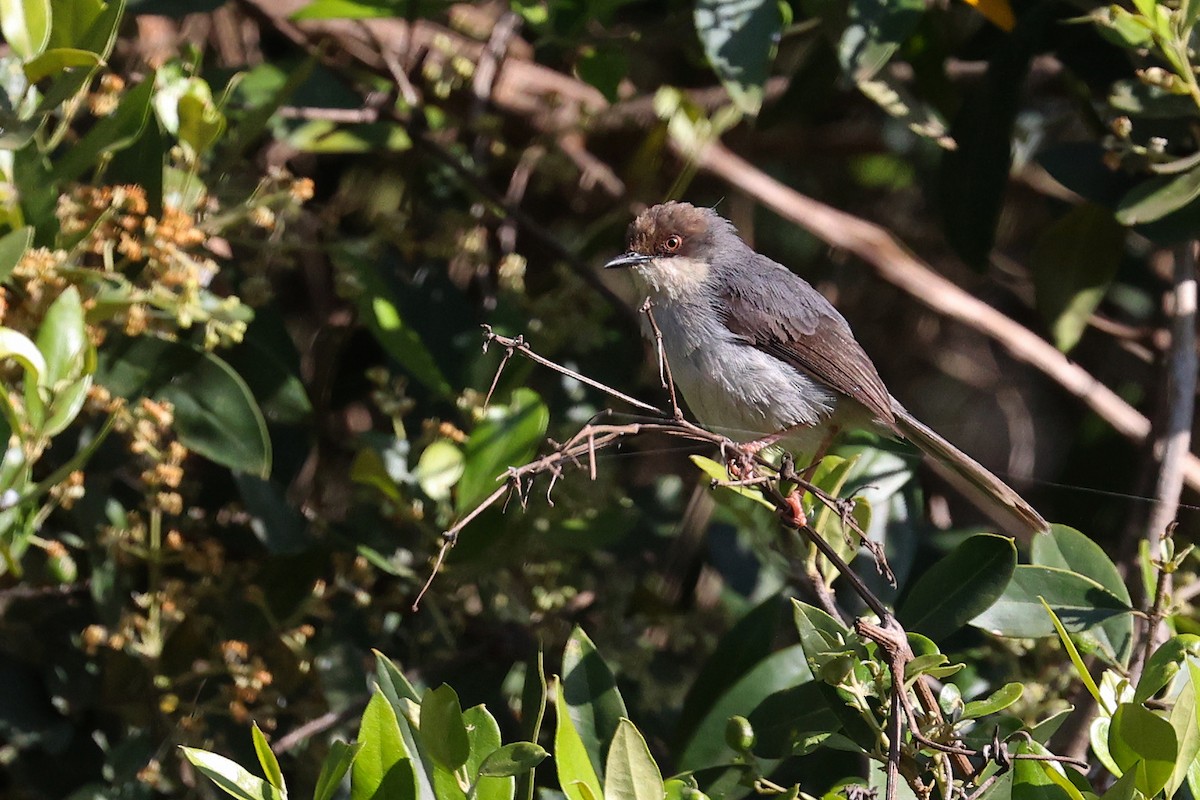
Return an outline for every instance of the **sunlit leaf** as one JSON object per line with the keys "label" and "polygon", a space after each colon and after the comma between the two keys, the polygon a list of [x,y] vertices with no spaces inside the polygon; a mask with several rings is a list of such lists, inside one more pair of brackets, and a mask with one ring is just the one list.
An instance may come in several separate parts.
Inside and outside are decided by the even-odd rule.
{"label": "sunlit leaf", "polygon": [[49,40],[51,17],[51,9],[49,0],[0,0],[0,32],[15,54],[26,61],[42,52]]}
{"label": "sunlit leaf", "polygon": [[759,113],[763,98],[763,90],[776,49],[782,23],[779,4],[773,0],[697,0],[694,13],[695,26],[709,63],[728,91],[731,98],[743,112],[752,115]]}

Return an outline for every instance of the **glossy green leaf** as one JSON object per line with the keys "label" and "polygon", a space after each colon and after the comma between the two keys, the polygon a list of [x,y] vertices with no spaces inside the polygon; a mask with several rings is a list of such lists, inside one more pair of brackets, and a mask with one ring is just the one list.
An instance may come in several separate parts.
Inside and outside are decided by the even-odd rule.
{"label": "glossy green leaf", "polygon": [[697,0],[694,13],[695,26],[706,56],[734,102],[745,114],[756,115],[763,101],[763,90],[775,52],[782,24],[779,4],[771,0]]}
{"label": "glossy green leaf", "polygon": [[32,242],[34,233],[34,229],[28,225],[10,232],[0,238],[0,282],[7,281],[22,257]]}
{"label": "glossy green leaf", "polygon": [[419,704],[420,696],[397,665],[378,650],[372,650],[376,660],[376,673],[375,677],[377,685],[394,707],[399,706],[401,698]]}
{"label": "glossy green leaf", "polygon": [[[437,800],[513,800],[515,785],[512,775],[480,775],[480,770],[488,756],[501,750],[501,732],[495,718],[481,705],[467,709],[462,715],[464,726],[467,733],[468,758],[457,772],[449,771],[435,761],[433,773],[433,784]],[[471,791],[465,791],[459,778],[471,778]]]}
{"label": "glossy green leaf", "polygon": [[1102,796],[1102,800],[1143,800],[1142,796],[1137,790],[1135,779],[1137,772],[1131,771],[1120,777]]}
{"label": "glossy green leaf", "polygon": [[841,728],[840,718],[825,704],[825,696],[820,684],[811,680],[773,693],[764,699],[747,717],[758,740],[753,748],[755,755],[775,759],[803,753],[806,746],[827,734],[835,732]]}
{"label": "glossy green leaf", "polygon": [[101,61],[98,55],[89,51],[70,48],[55,48],[44,52],[24,65],[26,79],[31,83],[35,83],[46,78],[74,68],[86,68],[91,69],[99,66]]}
{"label": "glossy green leaf", "polygon": [[[537,653],[526,666],[520,702],[520,735],[529,741],[536,742],[540,740],[548,696],[548,687],[545,675],[543,653],[540,646]],[[515,797],[519,800],[534,800],[536,773],[531,770],[516,777]]]}
{"label": "glossy green leaf", "polygon": [[1187,655],[1200,656],[1200,636],[1192,634],[1179,634],[1169,638],[1158,647],[1147,660],[1144,666],[1134,694],[1134,702],[1143,703],[1173,682],[1187,660]]}
{"label": "glossy green leaf", "polygon": [[539,745],[528,742],[516,742],[502,747],[489,754],[480,765],[478,772],[480,776],[500,777],[515,776],[533,769],[550,754]]}
{"label": "glossy green leaf", "polygon": [[749,716],[770,695],[793,686],[813,680],[813,674],[808,667],[802,648],[797,644],[773,653],[758,663],[720,696],[693,730],[688,731],[689,736],[678,757],[678,768],[683,769],[696,769],[724,762],[733,755],[722,735],[729,718],[734,715]]}
{"label": "glossy green leaf", "polygon": [[955,631],[992,606],[1004,592],[1010,581],[1017,562],[1016,547],[1010,538],[992,534],[980,534],[968,538],[952,552],[933,566],[917,580],[898,609],[897,616],[908,630],[919,632],[938,640]]}
{"label": "glossy green leaf", "polygon": [[52,18],[49,46],[54,48],[82,50],[93,53],[102,61],[108,58],[113,46],[120,20],[123,16],[125,0],[106,3],[96,0],[51,0]]}
{"label": "glossy green leaf", "polygon": [[54,180],[63,182],[77,179],[90,169],[98,165],[103,157],[132,144],[142,132],[149,117],[151,99],[154,87],[154,80],[152,74],[124,94],[116,111],[111,115],[100,120],[54,164],[52,172]]}
{"label": "glossy green leaf", "polygon": [[219,464],[264,478],[270,475],[272,456],[271,443],[264,419],[252,394],[242,378],[222,358],[204,351],[192,368],[161,388],[158,395],[174,404],[176,429],[180,441],[190,449]]}
{"label": "glossy green leaf", "polygon": [[390,800],[411,800],[417,797],[413,762],[402,740],[398,719],[390,703],[381,693],[373,693],[362,718],[358,739],[362,746],[353,761],[351,779],[351,800],[374,800],[381,797]]}
{"label": "glossy green leaf", "polygon": [[567,641],[563,657],[563,675],[559,689],[566,702],[573,725],[579,735],[597,775],[602,775],[606,748],[617,728],[621,719],[627,717],[626,707],[617,687],[615,677],[596,649],[594,644],[581,628],[576,627]]}
{"label": "glossy green leaf", "polygon": [[413,474],[422,490],[430,498],[438,501],[448,499],[452,488],[462,476],[465,468],[465,460],[462,450],[450,440],[438,439],[433,442],[422,452]]}
{"label": "glossy green leaf", "polygon": [[628,719],[622,718],[614,735],[608,754],[605,773],[604,800],[664,800],[665,790],[661,773],[651,754],[643,736]]}
{"label": "glossy green leaf", "polygon": [[452,772],[465,764],[470,752],[469,742],[457,693],[448,685],[444,684],[436,689],[427,689],[421,700],[420,731],[422,744],[437,763]]}
{"label": "glossy green leaf", "polygon": [[240,800],[282,800],[282,795],[269,783],[251,773],[233,761],[223,756],[204,750],[181,746],[181,750],[186,758],[204,775],[227,794]]}
{"label": "glossy green leaf", "polygon": [[1065,352],[1074,347],[1086,329],[1088,320],[1107,292],[1124,254],[1125,229],[1116,221],[1108,209],[1085,203],[1075,207],[1042,232],[1030,256],[1030,267],[1034,276],[1038,310],[1052,330],[1056,347]]}
{"label": "glossy green leaf", "polygon": [[50,0],[0,0],[0,32],[14,53],[23,60],[29,60],[43,51],[49,40],[51,17]]}
{"label": "glossy green leaf", "polygon": [[[1052,524],[1048,535],[1033,538],[1031,552],[1032,560],[1035,565],[1067,569],[1097,582],[1123,603],[1131,604],[1129,592],[1116,567],[1101,547],[1079,531],[1064,525]],[[1119,615],[1101,623],[1096,630],[1102,647],[1110,649],[1120,665],[1125,665],[1132,654],[1134,636],[1132,615]]]}
{"label": "glossy green leaf", "polygon": [[521,388],[514,391],[508,408],[494,408],[492,414],[472,431],[464,447],[465,463],[463,474],[458,484],[457,508],[461,513],[473,509],[476,504],[500,486],[509,467],[522,465],[533,457],[545,434],[549,421],[549,411],[538,395],[530,389]]}
{"label": "glossy green leaf", "polygon": [[556,723],[554,742],[554,761],[559,782],[568,800],[599,800],[603,795],[598,777],[580,732],[575,726],[562,684],[560,679],[556,686],[555,699]]}
{"label": "glossy green leaf", "polygon": [[[1012,792],[1012,800],[1083,800],[1079,791],[1062,775],[1058,772],[1059,766],[1035,760],[1021,759],[1015,761],[1013,769],[1014,777]],[[1016,753],[1027,754],[1048,755],[1048,751],[1039,745],[1023,743],[1016,748]]]}
{"label": "glossy green leaf", "polygon": [[1200,706],[1197,702],[1197,682],[1200,677],[1200,667],[1197,667],[1192,659],[1188,659],[1188,676],[1168,713],[1168,720],[1175,732],[1177,745],[1177,752],[1171,776],[1166,785],[1165,795],[1169,798],[1186,782],[1189,767],[1195,762],[1200,752]]}
{"label": "glossy green leaf", "polygon": [[334,740],[324,761],[314,789],[313,800],[332,800],[340,789],[343,778],[349,770],[362,747],[362,743],[348,744],[339,740]]}
{"label": "glossy green leaf", "polygon": [[254,748],[260,765],[267,780],[272,786],[279,790],[282,795],[286,796],[287,790],[279,763],[264,734],[255,721],[252,725],[252,736]]}
{"label": "glossy green leaf", "polygon": [[1086,630],[1112,617],[1130,612],[1130,608],[1095,581],[1067,570],[1031,565],[1018,565],[1005,592],[989,609],[971,620],[971,624],[1001,636],[1034,638],[1055,635],[1054,625],[1046,615],[1040,598],[1044,597],[1069,633]]}
{"label": "glossy green leaf", "polygon": [[1162,176],[1151,178],[1135,186],[1118,202],[1115,215],[1118,222],[1130,226],[1157,220],[1184,207],[1200,196],[1200,166],[1179,175]]}
{"label": "glossy green leaf", "polygon": [[1174,729],[1168,721],[1137,703],[1122,703],[1113,715],[1108,734],[1108,748],[1113,759],[1123,773],[1136,770],[1136,785],[1147,797],[1151,797],[1161,790],[1171,777],[1178,748]]}
{"label": "glossy green leaf", "polygon": [[726,690],[758,663],[773,652],[776,636],[788,605],[784,600],[776,596],[771,596],[745,614],[720,640],[691,685],[686,696],[676,724],[677,731],[692,731]]}
{"label": "glossy green leaf", "polygon": [[998,689],[986,698],[982,700],[966,702],[963,708],[962,719],[977,719],[1001,711],[1015,703],[1023,695],[1024,687],[1022,683],[1008,683]]}

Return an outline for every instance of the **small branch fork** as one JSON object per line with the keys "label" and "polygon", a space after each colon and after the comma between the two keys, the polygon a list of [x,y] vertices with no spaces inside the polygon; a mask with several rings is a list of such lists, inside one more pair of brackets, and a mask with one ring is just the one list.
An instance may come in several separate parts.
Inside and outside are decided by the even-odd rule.
{"label": "small branch fork", "polygon": [[[861,618],[854,623],[856,634],[875,643],[884,655],[891,678],[887,768],[887,800],[895,800],[901,773],[903,729],[922,747],[948,756],[946,791],[953,791],[956,772],[967,784],[979,774],[969,759],[973,756],[996,762],[1004,772],[1018,759],[1068,763],[1086,769],[1086,762],[1066,757],[1028,753],[1011,754],[1001,740],[982,750],[969,749],[954,739],[951,745],[929,738],[919,726],[918,713],[906,689],[906,667],[915,657],[900,623],[830,543],[808,524],[800,502],[801,489],[838,513],[846,527],[854,530],[871,551],[882,575],[891,576],[881,552],[858,527],[850,514],[854,503],[829,495],[797,473],[789,457],[778,467],[765,460],[758,451],[686,420],[679,408],[669,364],[662,346],[662,337],[648,300],[640,309],[646,315],[657,345],[660,378],[670,397],[671,409],[668,413],[535,353],[520,336],[506,338],[484,324],[484,351],[494,342],[505,350],[484,402],[489,401],[507,364],[516,353],[655,416],[651,421],[616,424],[604,421],[611,411],[602,411],[563,443],[552,442],[552,451],[524,465],[509,468],[498,480],[504,480],[492,493],[442,534],[442,542],[427,580],[411,607],[415,612],[464,528],[504,498],[515,496],[525,508],[537,476],[549,476],[545,499],[551,506],[553,489],[569,465],[586,471],[591,479],[597,478],[596,453],[640,434],[655,433],[719,448],[729,464],[738,464],[738,480],[714,481],[712,485],[755,486],[776,506],[783,527],[797,531],[825,557],[880,622]],[[918,675],[913,682],[914,693],[930,730],[949,731],[927,675]],[[919,797],[928,797],[931,790],[910,768],[903,773]],[[976,800],[994,779],[995,775],[968,796],[963,789],[962,798]],[[796,485],[785,493],[781,485]]]}

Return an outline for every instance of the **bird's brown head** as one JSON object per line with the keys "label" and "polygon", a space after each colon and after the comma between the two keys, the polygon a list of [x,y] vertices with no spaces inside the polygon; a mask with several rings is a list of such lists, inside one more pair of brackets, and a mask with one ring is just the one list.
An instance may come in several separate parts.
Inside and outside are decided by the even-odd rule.
{"label": "bird's brown head", "polygon": [[655,206],[641,213],[628,228],[626,252],[608,262],[606,268],[629,267],[655,291],[678,294],[702,283],[707,279],[717,250],[727,238],[740,243],[730,224],[711,209],[697,207],[688,203],[673,201]]}

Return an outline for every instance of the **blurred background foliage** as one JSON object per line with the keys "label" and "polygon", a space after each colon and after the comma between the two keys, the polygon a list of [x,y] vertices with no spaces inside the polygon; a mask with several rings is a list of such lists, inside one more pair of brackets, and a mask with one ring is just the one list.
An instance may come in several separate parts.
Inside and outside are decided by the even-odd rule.
{"label": "blurred background foliage", "polygon": [[[515,358],[483,404],[502,352],[481,352],[481,324],[525,339],[547,357],[657,405],[666,403],[623,276],[600,274],[636,210],[673,196],[718,207],[755,246],[808,278],[845,312],[894,394],[924,420],[1018,485],[1045,515],[1080,529],[1133,575],[1159,467],[1149,441],[1134,441],[996,341],[946,320],[864,263],[768,210],[750,184],[717,176],[687,154],[716,138],[768,176],[892,232],[926,263],[1056,346],[1155,423],[1162,419],[1166,296],[1175,255],[1200,223],[1199,92],[1190,61],[1196,3],[816,0],[524,0],[457,4],[435,0],[0,0],[0,258],[7,451],[0,465],[0,791],[13,798],[190,796],[196,780],[172,748],[181,743],[248,757],[250,719],[273,737],[293,786],[311,785],[331,735],[346,737],[365,706],[374,647],[399,661],[417,685],[453,684],[465,705],[487,701],[508,741],[518,729],[520,685],[540,647],[555,655],[580,624],[616,670],[624,700],[664,771],[710,763],[724,716],[787,685],[785,595],[808,596],[802,567],[778,546],[771,512],[734,493],[709,493],[685,446],[651,437],[599,456],[594,481],[582,470],[482,515],[467,528],[417,612],[410,610],[446,528],[494,489],[496,477],[609,407],[618,422],[637,415],[581,383]],[[885,543],[902,595],[931,563],[987,524],[898,445],[857,436],[842,454],[862,453],[849,480],[872,501],[872,535]],[[1032,722],[1068,705],[1064,657],[1051,640],[993,638],[975,626],[939,641],[968,667],[954,679],[966,698],[1024,681],[1017,713]],[[807,791],[819,793],[856,768],[849,757],[804,766]],[[1177,631],[1198,628],[1186,593],[1171,610]],[[1197,524],[1187,508],[1176,538],[1190,542]]]}

